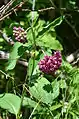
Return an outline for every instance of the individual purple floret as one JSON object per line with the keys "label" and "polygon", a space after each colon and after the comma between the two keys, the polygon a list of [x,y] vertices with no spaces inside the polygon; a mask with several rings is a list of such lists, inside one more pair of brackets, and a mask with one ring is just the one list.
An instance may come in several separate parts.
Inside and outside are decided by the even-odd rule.
{"label": "individual purple floret", "polygon": [[16,40],[19,42],[24,43],[26,39],[26,33],[23,28],[19,27],[21,26],[17,27],[16,26],[14,27],[13,28],[13,35],[14,35]]}
{"label": "individual purple floret", "polygon": [[60,52],[58,51],[54,52],[54,55],[52,56],[47,56],[47,55],[43,57],[45,58],[41,60],[38,65],[39,65],[39,69],[43,72],[47,74],[51,74],[55,73],[56,70],[59,69],[60,65],[61,66],[62,61],[62,57]]}

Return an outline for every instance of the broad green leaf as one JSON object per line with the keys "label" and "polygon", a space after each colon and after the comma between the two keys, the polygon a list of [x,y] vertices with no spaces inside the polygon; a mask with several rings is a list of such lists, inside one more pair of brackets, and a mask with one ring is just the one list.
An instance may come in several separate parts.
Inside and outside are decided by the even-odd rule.
{"label": "broad green leaf", "polygon": [[50,49],[57,50],[63,50],[62,45],[58,42],[60,41],[56,40],[55,36],[54,38],[50,33],[46,33],[43,35],[38,37],[38,39],[36,39],[36,42],[38,46],[41,46],[46,47]]}
{"label": "broad green leaf", "polygon": [[[45,21],[43,20],[39,20],[36,26],[33,28],[34,30],[35,37],[37,37],[38,33],[42,31],[43,30],[43,26],[45,23]],[[27,37],[28,41],[31,41],[29,42],[34,43],[33,40],[33,36],[31,28],[30,28],[27,33]]]}
{"label": "broad green leaf", "polygon": [[53,88],[52,86],[48,80],[46,78],[42,77],[37,79],[37,83],[33,84],[35,85],[29,88],[29,89],[32,95],[37,99],[43,102],[44,103],[48,104],[52,104],[54,99],[57,98],[58,94],[59,96],[59,89],[58,85],[59,87],[58,82],[55,81],[53,84]]}
{"label": "broad green leaf", "polygon": [[[51,29],[45,30],[47,29],[44,29],[41,31],[34,29],[35,39],[36,45],[42,47],[44,47],[55,50],[63,50],[62,46],[58,40],[56,40],[56,35],[55,30],[51,31]],[[31,29],[30,29],[27,34],[27,37],[29,44],[34,44],[33,35],[31,31]]]}
{"label": "broad green leaf", "polygon": [[21,99],[16,95],[10,93],[6,93],[4,94],[0,94],[0,107],[7,110],[11,113],[16,115],[16,117],[20,108]]}
{"label": "broad green leaf", "polygon": [[22,45],[22,43],[16,42],[14,45],[10,54],[9,60],[7,64],[6,70],[12,70],[15,66],[17,61],[21,54],[19,56],[19,49]]}
{"label": "broad green leaf", "polygon": [[41,77],[43,78],[39,78],[37,81],[37,83],[35,83],[35,85],[29,88],[31,93],[36,99],[40,100],[44,103],[48,103],[47,104],[51,102],[52,100],[49,96],[52,96],[51,95],[51,93],[49,93],[49,95],[48,95],[47,91],[46,91],[42,88],[46,85],[50,85],[49,80],[48,82],[45,78]]}

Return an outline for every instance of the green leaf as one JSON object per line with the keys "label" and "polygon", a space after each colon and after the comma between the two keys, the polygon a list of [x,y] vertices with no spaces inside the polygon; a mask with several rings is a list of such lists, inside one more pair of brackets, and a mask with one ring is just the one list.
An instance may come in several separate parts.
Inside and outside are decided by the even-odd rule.
{"label": "green leaf", "polygon": [[47,48],[55,50],[63,50],[62,45],[58,42],[60,41],[56,40],[55,36],[54,38],[50,33],[47,33],[43,34],[43,35],[38,37],[38,39],[36,39],[36,44],[39,46],[47,47]]}
{"label": "green leaf", "polygon": [[29,78],[32,74],[33,76],[33,73],[37,65],[37,61],[35,59],[31,58],[29,59],[28,68],[28,72],[27,70],[28,74]]}
{"label": "green leaf", "polygon": [[39,16],[38,12],[37,11],[33,11],[31,12],[30,12],[27,16],[29,23],[32,19],[33,20],[33,24],[35,24]]}
{"label": "green leaf", "polygon": [[53,111],[63,106],[61,104],[57,104],[52,106],[51,105],[50,110]]}
{"label": "green leaf", "polygon": [[24,97],[23,104],[23,106],[31,107],[35,107],[35,106],[37,103],[31,99],[26,97]]}
{"label": "green leaf", "polygon": [[46,78],[42,77],[37,79],[37,83],[33,84],[35,85],[31,87],[29,87],[29,89],[31,93],[36,99],[40,100],[44,103],[48,104],[52,104],[54,99],[58,97],[59,93],[59,89],[58,85],[59,87],[58,82],[54,81],[56,82],[53,82],[53,88],[52,86],[48,80]]}
{"label": "green leaf", "polygon": [[62,66],[65,71],[69,73],[70,73],[70,71],[74,68],[72,68],[71,64],[70,64],[66,61],[63,59],[62,60]]}
{"label": "green leaf", "polygon": [[45,29],[50,28],[51,30],[51,27],[55,28],[55,27],[60,25],[64,19],[64,16],[61,16],[59,17],[52,22],[43,28],[47,28]]}
{"label": "green leaf", "polygon": [[79,85],[79,69],[77,68],[73,68],[73,71],[72,69],[70,73],[71,75],[72,80],[73,78],[73,84],[75,84]]}
{"label": "green leaf", "polygon": [[54,119],[60,119],[61,117],[61,113],[57,113],[55,117],[54,115]]}
{"label": "green leaf", "polygon": [[11,113],[16,115],[16,117],[18,113],[20,108],[21,99],[16,95],[10,93],[6,93],[4,94],[0,94],[0,107],[7,110]]}
{"label": "green leaf", "polygon": [[21,54],[19,56],[19,49],[22,45],[22,43],[16,42],[14,45],[10,54],[9,60],[7,64],[6,70],[12,70],[15,66],[17,61]]}
{"label": "green leaf", "polygon": [[[46,85],[50,85],[49,81],[47,81],[43,76],[41,79],[40,77],[37,81],[37,83],[35,83],[35,85],[29,88],[31,93],[36,99],[40,100],[44,103],[48,103],[47,104],[51,102],[52,100],[48,95],[47,91],[46,91],[42,88]],[[51,95],[50,92],[49,95]]]}
{"label": "green leaf", "polygon": [[53,93],[53,99],[57,98],[59,94],[59,82],[56,80],[55,79],[52,83]]}
{"label": "green leaf", "polygon": [[24,97],[23,104],[23,106],[25,106],[29,108],[35,108],[36,105],[38,105],[36,109],[37,110],[41,110],[43,108],[39,105],[38,104],[38,103],[31,99],[27,97]]}
{"label": "green leaf", "polygon": [[79,116],[79,111],[75,109],[73,109],[73,112],[77,115]]}
{"label": "green leaf", "polygon": [[[43,28],[40,32],[38,28],[38,30],[34,28],[35,37],[35,41],[37,46],[44,47],[55,50],[63,50],[62,46],[58,40],[56,40],[56,33],[54,27],[52,32],[52,29],[45,29]],[[31,30],[32,29],[30,29],[27,34],[27,38],[30,45],[31,43],[33,45],[34,44],[33,37]]]}
{"label": "green leaf", "polygon": [[72,111],[70,111],[68,112],[72,115],[73,119],[78,119],[78,116]]}

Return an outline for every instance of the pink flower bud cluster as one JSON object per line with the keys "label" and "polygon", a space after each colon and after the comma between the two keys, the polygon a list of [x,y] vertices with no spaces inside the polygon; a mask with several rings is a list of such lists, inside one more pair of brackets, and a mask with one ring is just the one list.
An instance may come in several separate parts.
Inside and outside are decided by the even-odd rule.
{"label": "pink flower bud cluster", "polygon": [[26,39],[26,33],[23,28],[19,27],[21,26],[17,27],[16,26],[14,27],[13,28],[13,35],[14,35],[16,40],[19,42],[24,43]]}
{"label": "pink flower bud cluster", "polygon": [[62,61],[62,57],[60,52],[58,51],[54,52],[54,55],[52,56],[44,56],[44,59],[41,60],[38,65],[39,65],[39,67],[40,71],[41,71],[47,74],[53,74],[58,68],[59,70],[59,68],[61,65]]}

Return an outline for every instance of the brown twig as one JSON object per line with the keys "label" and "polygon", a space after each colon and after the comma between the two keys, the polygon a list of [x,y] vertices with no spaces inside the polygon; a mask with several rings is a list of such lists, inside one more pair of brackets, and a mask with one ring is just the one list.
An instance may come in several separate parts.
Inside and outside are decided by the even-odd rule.
{"label": "brown twig", "polygon": [[7,12],[6,11],[5,16],[1,16],[0,19],[0,21],[4,20],[5,18],[9,16],[14,12],[15,12],[20,8],[21,8],[24,3],[25,2],[19,2],[21,3],[17,5]]}
{"label": "brown twig", "polygon": [[[39,12],[42,12],[50,10],[56,10],[58,8],[52,7],[48,7],[50,8],[45,8],[37,10],[35,11]],[[22,11],[32,12],[31,11],[33,10],[27,9],[22,9]],[[66,11],[66,8],[61,8],[61,10]]]}
{"label": "brown twig", "polygon": [[[4,17],[3,14],[0,18],[0,21],[4,20],[5,18],[9,16],[14,12],[15,12],[20,8],[22,7],[25,2],[20,2],[20,3],[11,9],[7,12],[6,12]],[[54,10],[59,11],[59,10],[64,11],[68,11],[67,8],[58,8],[55,6],[53,7],[46,8],[37,10],[34,11],[41,12],[42,12],[50,10]],[[33,11],[29,9],[21,9],[22,11],[31,12]],[[79,12],[79,9],[74,9],[75,12]],[[72,11],[71,9],[70,11]],[[15,1],[16,0],[14,0],[14,1]],[[9,5],[9,7],[10,7],[10,6]],[[3,8],[4,10],[4,7]]]}
{"label": "brown twig", "polygon": [[2,17],[5,13],[13,3],[15,0],[12,0],[9,2],[4,6],[2,6],[0,10],[1,15]]}

